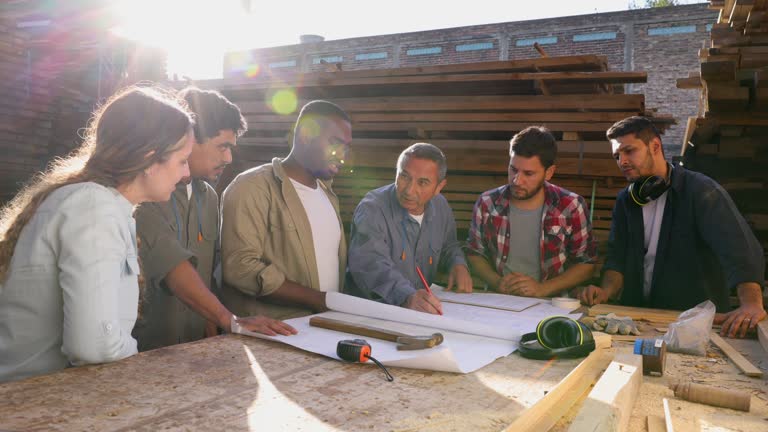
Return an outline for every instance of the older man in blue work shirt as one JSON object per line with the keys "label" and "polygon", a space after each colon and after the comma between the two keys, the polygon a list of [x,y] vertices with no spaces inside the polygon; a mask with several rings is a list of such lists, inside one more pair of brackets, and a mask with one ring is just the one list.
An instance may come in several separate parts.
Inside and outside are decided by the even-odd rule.
{"label": "older man in blue work shirt", "polygon": [[440,267],[449,272],[448,288],[463,292],[472,291],[472,282],[461,247],[457,239],[455,219],[447,201],[440,193],[446,183],[447,163],[441,150],[431,144],[417,143],[404,150],[398,159],[396,182],[369,192],[355,210],[352,226],[345,291],[352,295],[435,314],[443,313],[440,301],[426,290],[417,270],[421,270],[428,284],[434,279]]}

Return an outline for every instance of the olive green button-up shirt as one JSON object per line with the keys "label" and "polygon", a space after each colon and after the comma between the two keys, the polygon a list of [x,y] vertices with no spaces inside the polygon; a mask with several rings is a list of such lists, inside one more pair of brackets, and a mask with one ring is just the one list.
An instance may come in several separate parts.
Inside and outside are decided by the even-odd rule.
{"label": "olive green button-up shirt", "polygon": [[[260,301],[259,297],[274,293],[286,279],[319,291],[320,286],[312,234],[309,218],[294,187],[283,168],[281,159],[275,157],[271,164],[266,164],[241,173],[227,188],[222,197],[222,265],[224,284],[222,291],[222,301],[231,311],[239,316],[264,314],[280,320],[310,314],[311,310],[298,306],[276,305]],[[347,257],[346,242],[342,233],[339,245],[339,281],[343,280]],[[338,198],[327,183],[319,182],[339,216]],[[343,230],[340,215],[337,222]]]}
{"label": "olive green button-up shirt", "polygon": [[170,201],[158,203],[145,203],[139,206],[135,214],[138,236],[141,242],[139,249],[146,286],[144,301],[141,308],[141,316],[133,333],[137,340],[141,351],[198,340],[204,336],[205,319],[173,295],[164,281],[169,272],[185,260],[193,264],[201,278],[210,289],[212,285],[212,277],[219,227],[218,197],[212,187],[200,179],[193,179],[192,184],[192,194],[188,197],[187,186],[181,183],[173,193]]}

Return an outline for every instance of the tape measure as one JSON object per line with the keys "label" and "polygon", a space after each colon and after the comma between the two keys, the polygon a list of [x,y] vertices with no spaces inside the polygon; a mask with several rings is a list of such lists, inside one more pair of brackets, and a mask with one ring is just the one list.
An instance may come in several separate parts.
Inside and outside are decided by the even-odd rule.
{"label": "tape measure", "polygon": [[666,352],[666,342],[662,339],[636,339],[634,346],[634,354],[642,355],[643,361],[643,373],[647,375],[663,376],[664,370],[666,360],[665,356]]}
{"label": "tape measure", "polygon": [[344,361],[356,363],[364,363],[370,360],[383,370],[388,381],[393,382],[394,378],[383,364],[371,356],[371,345],[362,339],[354,339],[352,340],[342,340],[337,343],[337,348],[336,352],[338,357]]}

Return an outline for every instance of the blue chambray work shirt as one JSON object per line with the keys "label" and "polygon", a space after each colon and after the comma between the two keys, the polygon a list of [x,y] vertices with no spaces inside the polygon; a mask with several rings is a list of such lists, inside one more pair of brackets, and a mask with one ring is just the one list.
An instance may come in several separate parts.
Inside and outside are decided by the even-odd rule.
{"label": "blue chambray work shirt", "polygon": [[6,280],[0,287],[0,383],[55,371],[69,366],[116,361],[137,353],[137,341],[130,335],[136,320],[139,293],[135,227],[132,204],[117,190],[89,182],[63,186],[48,196],[22,231],[14,250]]}
{"label": "blue chambray work shirt", "polygon": [[349,254],[344,291],[348,294],[400,306],[418,289],[422,289],[423,285],[415,269],[418,264],[429,284],[433,281],[439,269],[448,271],[456,264],[467,264],[456,235],[456,225],[452,210],[444,196],[439,195],[428,202],[421,225],[402,208],[397,200],[395,183],[369,192],[356,208],[352,221]]}

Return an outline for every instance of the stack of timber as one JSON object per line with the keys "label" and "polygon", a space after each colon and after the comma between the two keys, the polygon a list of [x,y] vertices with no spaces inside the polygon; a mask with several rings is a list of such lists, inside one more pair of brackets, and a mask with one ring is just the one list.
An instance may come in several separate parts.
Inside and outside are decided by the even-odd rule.
{"label": "stack of timber", "polygon": [[17,188],[17,184],[24,181],[43,166],[48,156],[48,146],[54,114],[49,104],[50,98],[50,87],[39,84],[39,74],[30,69],[26,35],[15,28],[14,22],[3,19],[0,22],[0,152],[3,156],[0,160],[0,203],[12,196]]}
{"label": "stack of timber", "polygon": [[[134,42],[112,35],[101,19],[94,19],[95,10],[75,6],[72,14],[54,14],[49,25],[27,29],[18,25],[17,20],[40,16],[33,2],[18,2],[9,6],[0,19],[0,150],[3,156],[0,162],[0,206],[14,196],[22,184],[47,165],[52,158],[68,154],[81,142],[81,128],[85,127],[95,106],[103,101],[119,87],[142,80],[162,81],[166,79],[164,53],[158,49],[143,47]],[[72,5],[50,5],[54,8],[68,8]]]}
{"label": "stack of timber", "polygon": [[353,144],[345,169],[335,180],[334,188],[340,197],[343,220],[348,224],[355,207],[366,192],[394,181],[397,155],[414,142],[426,141],[436,145],[447,154],[449,168],[448,183],[443,192],[452,205],[459,229],[459,238],[465,240],[473,205],[479,193],[507,183],[509,140],[517,132],[530,125],[543,125],[553,131],[558,141],[559,152],[555,182],[585,197],[594,208],[594,225],[601,240],[606,238],[615,197],[626,183],[612,158],[605,132],[614,122],[631,115],[651,115],[663,129],[674,121],[669,117],[656,115],[645,108],[643,94],[623,94],[623,84],[646,82],[645,72],[609,72],[604,56],[585,55],[408,68],[273,75],[268,73],[246,80],[214,80],[196,83],[201,87],[218,89],[239,106],[249,123],[249,132],[239,141],[238,156],[232,170],[221,179],[220,190],[239,172],[288,153],[291,130],[299,108],[307,101],[318,98],[334,101],[349,113],[353,122]]}
{"label": "stack of timber", "polygon": [[765,198],[765,191],[768,186],[768,0],[714,0],[709,3],[711,8],[720,10],[718,21],[712,26],[710,46],[700,51],[701,66],[700,73],[677,81],[680,88],[701,88],[700,115],[688,120],[682,157],[684,165],[713,177],[730,193],[739,209],[754,230],[764,249],[768,251],[768,202]]}

